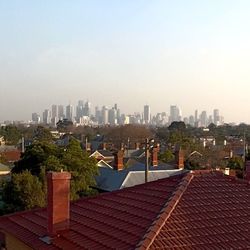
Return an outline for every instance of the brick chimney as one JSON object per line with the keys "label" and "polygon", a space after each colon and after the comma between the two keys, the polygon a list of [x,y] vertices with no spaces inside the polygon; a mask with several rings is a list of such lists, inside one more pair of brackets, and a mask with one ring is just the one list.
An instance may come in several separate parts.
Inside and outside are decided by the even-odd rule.
{"label": "brick chimney", "polygon": [[123,163],[123,159],[124,153],[122,150],[120,150],[115,154],[114,155],[114,170],[120,171],[118,170],[123,170],[123,165],[124,167]]}
{"label": "brick chimney", "polygon": [[159,150],[157,146],[155,147],[153,147],[151,154],[151,160],[152,162],[151,161],[152,166],[157,167],[158,165],[158,154]]}
{"label": "brick chimney", "polygon": [[176,165],[178,169],[183,169],[184,167],[184,154],[183,150],[179,149],[179,150],[175,152]]}
{"label": "brick chimney", "polygon": [[48,172],[47,177],[47,189],[48,187],[47,196],[47,215],[48,223],[47,228],[48,232],[48,236],[51,237],[58,235],[60,231],[63,231],[69,229],[70,205],[70,184],[71,174],[68,172]]}

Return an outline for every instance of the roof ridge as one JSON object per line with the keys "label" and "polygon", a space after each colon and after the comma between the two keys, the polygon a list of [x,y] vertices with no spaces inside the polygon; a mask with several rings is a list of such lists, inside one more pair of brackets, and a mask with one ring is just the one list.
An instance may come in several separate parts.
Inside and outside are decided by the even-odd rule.
{"label": "roof ridge", "polygon": [[148,229],[141,241],[137,244],[136,249],[138,250],[149,249],[154,240],[159,233],[161,229],[171,215],[182,196],[183,195],[194,176],[192,173],[189,173],[184,176],[172,195],[166,202],[163,206],[160,212],[156,218]]}

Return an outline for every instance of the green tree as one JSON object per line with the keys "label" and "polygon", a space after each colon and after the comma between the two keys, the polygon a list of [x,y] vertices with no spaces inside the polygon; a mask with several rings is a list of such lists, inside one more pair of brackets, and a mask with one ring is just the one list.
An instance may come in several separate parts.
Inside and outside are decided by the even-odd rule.
{"label": "green tree", "polygon": [[9,125],[5,127],[2,127],[0,131],[0,135],[4,136],[4,138],[7,144],[12,145],[16,145],[21,138],[21,134],[19,130],[18,130],[16,126],[10,125]]}
{"label": "green tree", "polygon": [[45,128],[42,126],[38,126],[36,130],[34,132],[34,139],[41,142],[42,141],[49,141],[51,142],[53,138],[51,133],[49,129]]}
{"label": "green tree", "polygon": [[167,150],[164,152],[159,154],[159,160],[160,160],[166,163],[173,161],[175,157],[173,153],[172,154],[171,150]]}
{"label": "green tree", "polygon": [[6,212],[10,212],[29,209],[36,207],[41,207],[45,206],[45,194],[43,189],[42,184],[37,177],[33,175],[27,170],[19,174],[12,174],[12,177],[10,181],[6,181],[3,185],[3,193],[2,198],[5,204],[5,208]]}
{"label": "green tree", "polygon": [[186,127],[185,123],[182,121],[176,121],[172,122],[168,128],[170,131],[175,130],[181,131],[185,131]]}
{"label": "green tree", "polygon": [[29,170],[32,174],[40,178],[41,183],[45,183],[45,176],[47,171],[60,171],[62,170],[71,172],[72,176],[71,185],[71,199],[76,199],[81,196],[90,194],[92,190],[91,187],[95,185],[94,176],[98,174],[98,168],[96,164],[96,160],[93,158],[89,158],[86,152],[82,150],[79,141],[71,138],[67,147],[60,147],[51,142],[45,141],[37,141],[27,148],[22,157],[19,161],[15,163],[15,166],[12,171],[14,173],[21,173],[25,170]]}
{"label": "green tree", "polygon": [[72,175],[71,190],[71,198],[76,199],[84,195],[88,195],[92,190],[90,187],[95,185],[95,181],[94,176],[98,174],[98,169],[95,158],[90,158],[86,152],[82,150],[80,144],[77,140],[71,139],[67,147],[62,156],[61,163],[65,166],[65,170],[69,171]]}
{"label": "green tree", "polygon": [[241,157],[237,156],[234,157],[230,159],[229,160],[227,166],[228,167],[231,169],[239,170],[243,170],[244,164],[243,159]]}
{"label": "green tree", "polygon": [[55,144],[45,141],[35,141],[32,145],[28,146],[25,151],[22,155],[20,160],[17,162],[15,162],[15,165],[12,171],[14,173],[20,173],[25,170],[29,170],[32,174],[38,176],[40,173],[41,167],[44,166],[49,157],[53,156],[58,157],[59,155],[59,149]]}

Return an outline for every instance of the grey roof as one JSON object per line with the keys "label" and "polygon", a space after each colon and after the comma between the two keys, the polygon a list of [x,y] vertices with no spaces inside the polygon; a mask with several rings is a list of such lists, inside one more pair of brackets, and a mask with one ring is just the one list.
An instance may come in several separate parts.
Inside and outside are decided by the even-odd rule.
{"label": "grey roof", "polygon": [[95,150],[97,151],[102,155],[105,157],[114,157],[112,153],[108,150]]}
{"label": "grey roof", "polygon": [[126,149],[124,152],[124,157],[132,157],[136,158],[143,157],[145,154],[145,150],[143,149]]}
{"label": "grey roof", "polygon": [[[98,188],[104,191],[112,191],[141,184],[145,182],[145,173],[144,168],[142,171],[141,166],[140,168],[131,170],[131,168],[118,171],[108,168],[99,168],[100,175],[95,177],[97,185]],[[163,178],[164,178],[177,174],[182,173],[187,170],[173,169],[171,170],[150,168],[148,176],[148,180],[151,181],[157,180]]]}

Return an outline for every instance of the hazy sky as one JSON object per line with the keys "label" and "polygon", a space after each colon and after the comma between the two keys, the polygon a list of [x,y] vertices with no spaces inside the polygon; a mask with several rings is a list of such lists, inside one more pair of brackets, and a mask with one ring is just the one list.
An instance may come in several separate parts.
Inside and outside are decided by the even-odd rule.
{"label": "hazy sky", "polygon": [[0,121],[8,119],[31,119],[31,112],[41,113],[45,108],[50,108],[51,104],[75,104],[79,99],[88,100],[95,105],[112,105],[117,102],[123,112],[143,111],[143,104],[149,104],[153,113],[165,111],[169,113],[169,105],[175,104],[181,107],[183,115],[193,114],[195,109],[211,111],[217,107],[224,116],[226,122],[250,122],[250,0],[244,0],[119,0],[45,0],[41,1],[25,0],[0,0]]}

